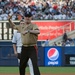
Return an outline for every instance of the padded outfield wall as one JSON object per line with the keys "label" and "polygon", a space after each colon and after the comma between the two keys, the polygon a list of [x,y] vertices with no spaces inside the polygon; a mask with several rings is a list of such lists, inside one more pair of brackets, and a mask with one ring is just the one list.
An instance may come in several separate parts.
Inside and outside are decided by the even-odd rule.
{"label": "padded outfield wall", "polygon": [[[75,46],[67,47],[53,46],[45,46],[47,47],[38,46],[38,65],[41,66],[75,66]],[[16,58],[14,54],[12,45],[11,41],[7,42],[8,41],[2,42],[4,41],[1,42],[0,40],[0,66],[18,66],[17,58]]]}

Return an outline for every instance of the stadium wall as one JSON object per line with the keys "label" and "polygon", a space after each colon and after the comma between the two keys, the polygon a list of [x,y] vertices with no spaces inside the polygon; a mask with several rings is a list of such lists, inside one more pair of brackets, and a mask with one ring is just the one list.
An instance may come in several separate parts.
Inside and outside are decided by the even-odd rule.
{"label": "stadium wall", "polygon": [[[38,46],[38,65],[41,66],[75,66],[75,46],[67,47],[53,46],[49,46],[41,47],[43,46]],[[8,41],[3,42],[5,41],[0,41],[0,66],[18,66],[17,58],[16,58],[14,54],[12,45],[11,41],[7,42]]]}

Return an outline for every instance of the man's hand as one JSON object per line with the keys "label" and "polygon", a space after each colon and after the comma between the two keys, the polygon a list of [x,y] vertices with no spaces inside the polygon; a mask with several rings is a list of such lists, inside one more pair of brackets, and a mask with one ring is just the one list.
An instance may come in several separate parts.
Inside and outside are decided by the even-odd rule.
{"label": "man's hand", "polygon": [[9,15],[8,15],[8,20],[12,18],[12,14],[11,16]]}
{"label": "man's hand", "polygon": [[18,56],[18,54],[16,50],[14,53],[17,58]]}
{"label": "man's hand", "polygon": [[17,58],[20,59],[21,59],[21,53],[18,53],[18,54]]}
{"label": "man's hand", "polygon": [[21,33],[24,35],[28,33],[28,32],[29,31],[25,31]]}
{"label": "man's hand", "polygon": [[21,57],[21,53],[17,53],[17,51],[14,52],[14,53],[17,58],[20,59]]}

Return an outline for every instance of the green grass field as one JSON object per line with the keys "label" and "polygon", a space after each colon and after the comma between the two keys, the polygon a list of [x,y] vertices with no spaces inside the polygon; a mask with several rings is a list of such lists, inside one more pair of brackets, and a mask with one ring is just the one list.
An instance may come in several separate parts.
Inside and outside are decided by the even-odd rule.
{"label": "green grass field", "polygon": [[[41,73],[54,73],[52,74],[57,73],[64,73],[62,74],[67,73],[71,74],[71,73],[75,74],[75,67],[39,67]],[[19,71],[18,67],[0,67],[0,73],[18,73]],[[27,66],[26,72],[29,73],[29,68]]]}

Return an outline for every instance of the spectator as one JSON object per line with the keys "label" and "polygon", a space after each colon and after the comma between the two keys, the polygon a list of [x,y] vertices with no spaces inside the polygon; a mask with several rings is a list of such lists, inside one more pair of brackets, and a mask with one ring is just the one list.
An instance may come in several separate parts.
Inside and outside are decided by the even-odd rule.
{"label": "spectator", "polygon": [[56,42],[54,42],[53,46],[57,46]]}
{"label": "spectator", "polygon": [[63,41],[66,42],[68,38],[66,31],[63,36]]}
{"label": "spectator", "polygon": [[62,42],[62,46],[65,46],[65,42],[63,40]]}
{"label": "spectator", "polygon": [[[9,14],[14,14],[18,12],[19,11],[21,11],[22,16],[23,14],[26,10],[32,11],[31,12],[33,15],[33,20],[56,20],[54,19],[61,20],[68,20],[75,19],[75,1],[70,1],[70,0],[67,2],[66,0],[64,1],[55,2],[54,0],[44,0],[46,1],[38,0],[39,1],[35,0],[37,1],[31,0],[22,0],[24,1],[19,0],[15,1],[16,0],[9,0],[11,1],[7,0],[3,0],[5,1],[0,0],[0,14],[3,15],[2,11],[3,12],[5,12],[3,13],[8,15]],[[0,20],[6,20],[6,18],[3,19],[0,15]],[[40,12],[39,18],[37,18],[38,14],[37,16],[38,12]],[[17,16],[17,15],[18,14],[14,15]],[[13,19],[16,20],[16,18]]]}
{"label": "spectator", "polygon": [[65,44],[65,46],[71,46],[71,44],[69,40],[67,40]]}
{"label": "spectator", "polygon": [[62,46],[60,42],[58,42],[57,46]]}
{"label": "spectator", "polygon": [[49,46],[49,39],[46,39],[45,44],[45,46]]}
{"label": "spectator", "polygon": [[17,13],[17,20],[22,20],[23,19],[21,14]]}

